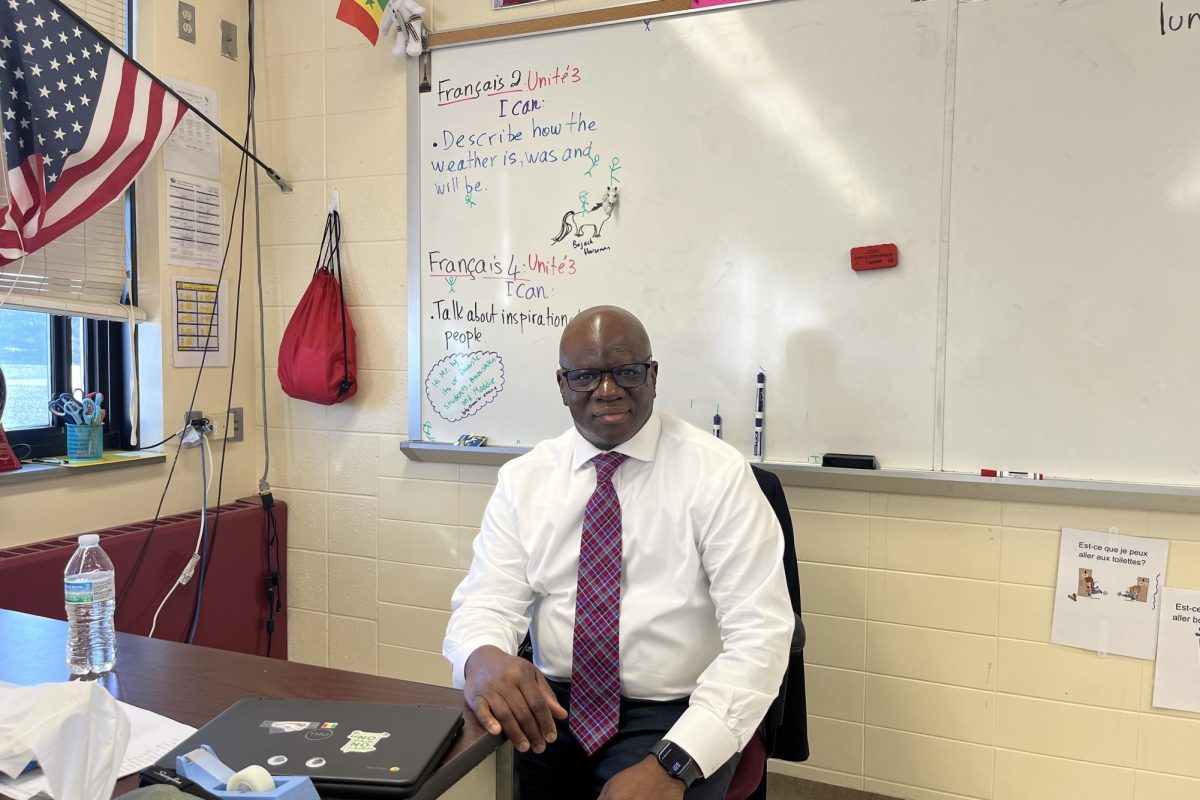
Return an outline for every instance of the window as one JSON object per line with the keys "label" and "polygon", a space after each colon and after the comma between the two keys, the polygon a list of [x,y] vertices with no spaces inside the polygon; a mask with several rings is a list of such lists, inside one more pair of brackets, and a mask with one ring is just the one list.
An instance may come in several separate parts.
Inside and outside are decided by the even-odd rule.
{"label": "window", "polygon": [[[132,248],[134,224],[131,188],[124,201],[115,201],[45,247],[26,257],[18,272],[0,267],[0,360],[8,390],[2,421],[12,445],[27,444],[35,457],[65,454],[65,428],[62,421],[49,413],[49,400],[77,388],[104,393],[107,415],[104,430],[105,449],[129,447],[130,432],[127,418],[129,375],[125,364],[130,325],[123,321],[136,297],[122,297],[126,286],[136,287]],[[133,3],[126,0],[64,0],[102,33],[129,51]],[[0,181],[0,210],[9,203]]]}
{"label": "window", "polygon": [[128,447],[129,431],[126,416],[128,376],[125,366],[125,343],[127,339],[127,324],[118,322],[52,315],[15,309],[0,309],[0,368],[4,371],[7,387],[7,399],[2,420],[11,444],[29,444],[33,456],[51,456],[65,454],[65,426],[48,411],[48,401],[60,393],[83,387],[104,393],[108,416],[105,422],[104,445],[107,450]]}

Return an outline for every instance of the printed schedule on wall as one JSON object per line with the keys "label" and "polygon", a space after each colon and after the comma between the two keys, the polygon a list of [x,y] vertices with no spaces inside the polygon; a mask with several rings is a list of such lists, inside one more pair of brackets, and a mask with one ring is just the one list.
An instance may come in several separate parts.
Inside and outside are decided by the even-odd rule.
{"label": "printed schedule on wall", "polygon": [[[873,451],[893,465],[930,468],[944,102],[945,0],[915,4],[868,0],[849,9],[835,0],[772,3],[434,50],[410,134],[419,184],[420,235],[410,237],[410,277],[419,290],[419,362],[409,374],[420,419],[410,421],[410,436],[449,443],[466,433],[487,436],[492,444],[531,445],[571,425],[554,384],[559,336],[578,310],[597,304],[623,305],[644,320],[661,366],[657,406],[707,429],[719,406],[727,441],[749,453],[756,374],[768,376],[766,456],[804,461],[811,451]],[[904,267],[886,274],[857,274],[848,267],[851,247],[896,240]],[[883,42],[877,61],[848,61],[843,55],[864,37]]]}

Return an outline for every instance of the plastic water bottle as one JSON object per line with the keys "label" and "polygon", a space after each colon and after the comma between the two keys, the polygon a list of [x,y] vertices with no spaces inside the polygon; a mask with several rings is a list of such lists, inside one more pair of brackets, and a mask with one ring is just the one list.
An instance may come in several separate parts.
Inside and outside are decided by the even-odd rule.
{"label": "plastic water bottle", "polygon": [[66,660],[71,673],[77,675],[105,673],[112,669],[115,661],[115,576],[113,564],[99,545],[99,536],[94,533],[79,536],[79,546],[69,561],[64,573],[65,602],[68,625]]}

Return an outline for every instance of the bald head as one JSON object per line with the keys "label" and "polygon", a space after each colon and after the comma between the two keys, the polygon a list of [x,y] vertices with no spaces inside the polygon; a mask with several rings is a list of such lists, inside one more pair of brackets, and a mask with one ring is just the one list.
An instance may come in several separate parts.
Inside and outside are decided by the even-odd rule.
{"label": "bald head", "polygon": [[560,365],[567,366],[563,360],[566,349],[588,341],[620,339],[643,351],[647,359],[651,353],[648,334],[638,318],[625,309],[615,306],[595,306],[582,311],[568,323],[560,339]]}
{"label": "bald head", "polygon": [[[598,306],[581,311],[566,327],[560,341],[560,368],[557,378],[564,404],[570,409],[577,429],[587,440],[600,449],[611,449],[632,437],[641,429],[652,412],[657,376],[657,363],[653,362],[649,337],[642,323],[630,312],[616,306]],[[589,375],[594,378],[596,372],[601,373],[594,388],[581,390],[573,388],[568,378]],[[575,380],[576,386],[588,384]],[[623,366],[617,375],[612,371]]]}

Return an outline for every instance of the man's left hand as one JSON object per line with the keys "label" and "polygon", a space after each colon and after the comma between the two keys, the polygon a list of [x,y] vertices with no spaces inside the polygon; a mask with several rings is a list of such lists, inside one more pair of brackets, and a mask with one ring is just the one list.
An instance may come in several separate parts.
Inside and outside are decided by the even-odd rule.
{"label": "man's left hand", "polygon": [[684,786],[683,782],[670,776],[657,761],[653,755],[649,755],[640,762],[616,774],[604,786],[598,800],[681,800],[684,795]]}

